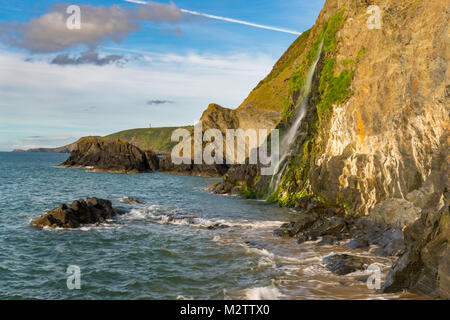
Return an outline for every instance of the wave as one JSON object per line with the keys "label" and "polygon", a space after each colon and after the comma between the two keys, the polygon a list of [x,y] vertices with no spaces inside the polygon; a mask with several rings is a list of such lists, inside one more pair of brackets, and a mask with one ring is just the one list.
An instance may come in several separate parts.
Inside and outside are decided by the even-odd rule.
{"label": "wave", "polygon": [[224,228],[230,227],[225,220],[212,220],[201,218],[191,214],[183,214],[177,213],[175,209],[171,210],[176,212],[166,212],[170,210],[165,209],[158,205],[152,205],[144,208],[136,209],[132,209],[125,217],[125,219],[130,220],[148,220],[155,223],[162,224],[166,224],[186,226],[191,226],[201,228],[211,229]]}
{"label": "wave", "polygon": [[184,213],[179,208],[167,208],[154,204],[141,208],[133,208],[129,213],[125,215],[125,219],[130,220],[148,220],[155,223],[162,224],[181,225],[209,229],[220,229],[234,227],[256,230],[257,229],[269,229],[278,227],[284,222],[280,221],[261,221],[239,220],[217,219],[212,219],[202,218],[192,214]]}
{"label": "wave", "polygon": [[[44,230],[74,230],[89,231],[94,229],[99,230],[111,228],[116,228],[119,226],[123,226],[123,222],[138,220],[145,220],[164,225],[188,226],[197,228],[214,230],[216,229],[237,228],[251,230],[264,230],[262,229],[272,230],[283,224],[283,221],[256,221],[241,219],[234,220],[230,219],[214,219],[202,218],[190,213],[185,213],[179,208],[170,208],[155,204],[135,207],[128,212],[122,215],[114,217],[114,220],[109,220],[99,224],[83,225],[78,228],[44,228]],[[216,238],[212,240],[218,242],[225,241],[225,239]]]}
{"label": "wave", "polygon": [[[56,227],[45,226],[41,229],[46,232],[67,231],[92,231],[90,230],[101,231],[111,229],[115,229],[119,227],[121,227],[121,225],[117,223],[117,218],[115,217],[114,219],[110,219],[104,220],[106,221],[102,223],[88,224],[82,224],[80,227],[76,228],[68,228]],[[32,219],[30,219],[29,224],[31,223]]]}
{"label": "wave", "polygon": [[271,268],[275,268],[276,266],[276,262],[272,259],[269,257],[261,257],[258,261],[257,266],[259,270],[262,270]]}
{"label": "wave", "polygon": [[283,295],[279,289],[272,284],[272,285],[264,287],[258,287],[246,289],[243,292],[246,299],[251,300],[278,300],[283,297]]}

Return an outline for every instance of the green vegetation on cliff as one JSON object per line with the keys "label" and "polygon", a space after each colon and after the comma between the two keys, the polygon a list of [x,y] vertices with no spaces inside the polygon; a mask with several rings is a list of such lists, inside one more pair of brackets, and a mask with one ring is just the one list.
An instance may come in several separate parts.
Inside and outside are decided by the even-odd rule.
{"label": "green vegetation on cliff", "polygon": [[[304,85],[307,72],[311,67],[318,53],[319,47],[323,43],[322,57],[319,64],[318,83],[313,90],[312,105],[316,106],[316,111],[309,120],[309,127],[308,134],[303,144],[296,154],[289,162],[278,189],[269,199],[285,206],[293,206],[298,198],[313,194],[309,181],[311,172],[317,156],[323,152],[324,141],[317,139],[319,132],[323,132],[326,138],[326,130],[332,110],[334,104],[342,103],[351,95],[350,86],[358,61],[343,61],[340,73],[336,74],[337,65],[336,58],[336,47],[339,40],[335,37],[344,22],[344,8],[334,15],[323,25],[321,30],[304,56],[303,60],[291,79],[289,86],[290,97],[296,96],[301,98],[303,94],[302,89]],[[282,114],[282,122],[286,124],[291,121],[299,102],[292,99],[285,101],[285,108]],[[314,195],[327,203],[327,199],[323,198],[316,191]],[[359,56],[364,54],[366,50],[361,50]]]}
{"label": "green vegetation on cliff", "polygon": [[269,75],[258,84],[240,106],[239,108],[243,108],[247,106],[252,106],[259,110],[261,109],[266,110],[281,112],[283,108],[283,101],[288,94],[288,86],[286,86],[286,82],[291,78],[296,69],[295,62],[302,54],[306,47],[308,38],[310,34],[310,30],[307,30],[298,37],[276,63]]}
{"label": "green vegetation on cliff", "polygon": [[[104,137],[103,138],[107,140],[111,140],[118,139],[126,141],[131,143],[143,150],[151,150],[158,153],[170,153],[172,149],[178,142],[171,142],[171,135],[173,131],[177,129],[177,127],[161,127],[157,128],[144,128],[127,130],[111,134]],[[189,130],[193,130],[193,126],[187,126],[185,127],[181,127]]]}

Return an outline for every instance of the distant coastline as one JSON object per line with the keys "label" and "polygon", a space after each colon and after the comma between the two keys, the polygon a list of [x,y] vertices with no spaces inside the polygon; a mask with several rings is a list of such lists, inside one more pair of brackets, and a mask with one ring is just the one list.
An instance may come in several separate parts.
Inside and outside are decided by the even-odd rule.
{"label": "distant coastline", "polygon": [[[77,141],[67,145],[59,147],[51,148],[41,148],[21,149],[15,149],[11,151],[15,153],[31,152],[52,153],[71,153],[76,147],[79,141],[88,137],[83,137],[78,140]],[[94,136],[92,137],[96,138],[100,137]]]}
{"label": "distant coastline", "polygon": [[58,150],[61,148],[34,148],[30,149],[26,149],[28,150],[20,149],[15,149],[10,152],[17,153],[28,153],[32,152],[51,153],[70,153],[72,152],[68,149],[64,149]]}

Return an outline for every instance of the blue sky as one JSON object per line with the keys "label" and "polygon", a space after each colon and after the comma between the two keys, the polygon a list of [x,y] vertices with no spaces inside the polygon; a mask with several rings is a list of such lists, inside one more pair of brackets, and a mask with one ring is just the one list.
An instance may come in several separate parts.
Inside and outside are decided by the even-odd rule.
{"label": "blue sky", "polygon": [[[14,148],[49,147],[64,145],[86,135],[101,135],[132,128],[145,127],[189,125],[197,121],[209,103],[214,102],[229,108],[235,108],[242,102],[251,90],[270,70],[277,59],[298,36],[292,34],[186,14],[179,15],[179,10],[184,9],[269,26],[303,32],[313,25],[326,0],[302,0],[283,1],[251,0],[200,0],[194,1],[182,0],[173,2],[159,1],[162,6],[151,4],[144,18],[131,18],[141,5],[120,0],[84,1],[69,2],[81,6],[81,29],[83,36],[78,37],[45,25],[45,21],[56,21],[59,8],[66,8],[68,3],[52,0],[42,1],[0,0],[0,150],[10,150]],[[108,20],[114,4],[120,14],[110,31]],[[91,23],[82,23],[92,10],[94,14]],[[117,24],[130,22],[134,25],[127,29]],[[117,34],[121,34],[120,41],[111,41]],[[108,11],[98,11],[99,6],[106,7]]]}

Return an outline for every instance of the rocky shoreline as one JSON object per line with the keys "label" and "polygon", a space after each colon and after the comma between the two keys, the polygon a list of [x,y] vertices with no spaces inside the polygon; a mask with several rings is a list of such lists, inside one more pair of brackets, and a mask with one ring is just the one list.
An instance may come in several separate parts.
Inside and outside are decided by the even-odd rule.
{"label": "rocky shoreline", "polygon": [[[373,253],[382,257],[392,257],[395,261],[391,268],[381,291],[387,293],[407,290],[413,293],[438,299],[450,299],[450,214],[447,188],[428,194],[417,193],[414,204],[404,199],[396,198],[387,199],[374,208],[369,215],[348,214],[341,206],[326,204],[314,196],[304,196],[296,200],[295,204],[290,206],[298,215],[296,219],[274,230],[274,235],[296,239],[299,244],[308,241],[316,241],[316,245],[343,245],[353,249],[366,250],[370,247],[374,248]],[[259,198],[267,192],[268,178],[259,174],[260,168],[256,165],[245,165],[232,166],[222,180],[206,188],[216,194],[235,194],[250,198]],[[346,255],[336,255],[323,260],[331,272],[342,275],[358,270],[365,270],[369,263],[356,256]]]}
{"label": "rocky shoreline", "polygon": [[[382,292],[395,292],[405,290],[435,298],[450,299],[450,218],[448,194],[448,92],[445,42],[442,37],[448,27],[448,12],[444,0],[433,1],[433,5],[410,0],[385,2],[380,9],[390,14],[385,16],[382,30],[360,30],[367,19],[366,11],[361,9],[361,1],[344,5],[335,0],[327,0],[314,26],[300,38],[286,53],[293,58],[280,60],[275,67],[282,65],[289,74],[282,75],[279,89],[269,82],[276,80],[278,74],[270,76],[255,88],[254,93],[264,89],[264,101],[269,97],[281,98],[271,108],[258,108],[262,103],[247,99],[242,108],[232,110],[211,104],[202,116],[203,128],[218,128],[222,133],[228,128],[278,128],[288,138],[282,167],[273,186],[270,176],[261,176],[259,165],[174,165],[169,156],[158,158],[150,151],[140,149],[127,142],[96,139],[83,140],[63,165],[67,167],[86,167],[90,170],[130,173],[159,171],[169,173],[208,176],[223,176],[223,180],[207,188],[217,194],[233,194],[254,199],[264,199],[295,210],[298,217],[273,232],[276,236],[294,238],[299,243],[317,240],[317,245],[337,244],[364,250],[373,246],[377,255],[395,259]],[[323,261],[333,273],[342,274],[365,268],[369,262],[350,255],[334,255]],[[289,136],[291,127],[296,130]]]}
{"label": "rocky shoreline", "polygon": [[[400,234],[394,225],[382,225],[369,222],[367,217],[350,217],[343,215],[339,208],[327,206],[310,197],[301,200],[294,209],[297,213],[297,218],[272,231],[274,235],[281,237],[294,238],[298,244],[314,240],[316,246],[335,245],[368,251],[374,254],[395,260],[379,293],[392,293],[406,290],[412,293],[437,299],[450,299],[450,252],[449,248],[450,238],[450,213],[448,205],[442,206],[442,196],[437,205],[430,203],[428,207],[421,212],[418,218],[405,225]],[[112,207],[111,201],[97,198],[78,199],[69,205],[62,204],[33,221],[29,225],[39,228],[79,228],[85,225],[96,225],[110,221],[114,217],[125,212]],[[322,261],[328,270],[340,277],[356,271],[366,271],[373,262],[372,259],[345,253],[326,256]],[[138,199],[125,197],[119,201],[128,204],[142,204]],[[220,223],[206,227],[211,230],[229,227]],[[169,218],[169,222],[173,219],[185,219],[190,217],[181,216]],[[366,281],[369,276],[365,276],[355,280]]]}
{"label": "rocky shoreline", "polygon": [[[349,215],[339,206],[328,205],[312,196],[300,197],[293,207],[299,216],[294,220],[273,231],[276,236],[295,238],[299,244],[308,241],[317,241],[317,246],[345,243],[349,248],[366,250],[372,245],[376,246],[375,254],[385,257],[393,257],[397,259],[390,271],[387,280],[382,289],[383,292],[395,292],[406,290],[435,298],[450,299],[450,215],[446,191],[428,196],[426,205],[420,210],[401,199],[393,199],[367,216],[357,216]],[[81,141],[76,149],[62,166],[69,167],[88,167],[90,171],[102,171],[126,173],[133,173],[159,171],[174,174],[193,174],[203,176],[224,176],[223,181],[206,188],[217,194],[238,194],[250,197],[257,197],[267,183],[266,176],[258,179],[259,165],[174,165],[168,156],[159,159],[152,151],[143,151],[127,142],[119,141],[107,142],[99,139],[89,138]],[[100,223],[116,214],[108,200],[93,199],[75,201],[71,206],[62,205],[34,221],[32,225],[40,227],[51,227],[74,228],[86,223]],[[332,272],[341,275],[366,268],[369,263],[362,258],[349,255],[336,255],[323,261]],[[132,198],[123,201],[130,203],[139,203]],[[399,206],[403,208],[402,214],[398,215]]]}
{"label": "rocky shoreline", "polygon": [[142,150],[130,143],[117,139],[113,141],[107,141],[100,138],[87,138],[79,141],[76,148],[65,162],[59,165],[60,167],[71,168],[84,168],[91,172],[137,173],[152,172],[157,171],[174,174],[194,175],[208,177],[221,177],[227,172],[229,167],[227,165],[185,164],[176,165],[171,160],[171,156],[167,155],[163,157],[159,156],[151,150]]}
{"label": "rocky shoreline", "polygon": [[[440,197],[436,195],[435,202],[431,201],[425,209],[418,216],[401,227],[394,223],[390,224],[375,222],[374,216],[362,217],[350,217],[343,215],[341,208],[328,207],[310,198],[301,199],[298,206],[293,208],[299,212],[297,220],[284,224],[278,229],[274,230],[274,234],[283,237],[293,237],[300,243],[320,240],[316,245],[333,244],[347,241],[344,245],[354,249],[360,249],[367,250],[371,244],[376,246],[375,254],[382,256],[391,256],[397,259],[393,265],[381,290],[386,293],[397,292],[404,290],[438,299],[450,299],[450,213],[448,203],[444,205],[444,194]],[[368,262],[363,260],[359,257],[337,255],[332,258],[328,257],[324,261],[331,271],[337,274],[342,275],[367,268]],[[385,222],[386,216],[377,217]]]}

